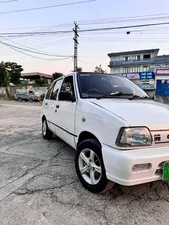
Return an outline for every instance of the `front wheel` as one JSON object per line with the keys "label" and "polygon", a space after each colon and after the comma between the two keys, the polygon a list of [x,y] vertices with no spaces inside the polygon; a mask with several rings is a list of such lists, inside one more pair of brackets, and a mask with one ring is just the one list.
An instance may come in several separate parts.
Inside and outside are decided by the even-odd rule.
{"label": "front wheel", "polygon": [[100,146],[97,141],[93,139],[88,139],[90,140],[86,140],[79,144],[76,153],[75,162],[75,166],[77,174],[81,182],[85,188],[94,193],[96,193],[104,191],[108,183],[107,179],[104,165]]}
{"label": "front wheel", "polygon": [[19,97],[17,100],[20,102],[22,102],[22,98]]}
{"label": "front wheel", "polygon": [[49,130],[48,125],[46,120],[45,118],[42,122],[42,135],[44,139],[50,140],[52,138],[53,134],[53,132]]}

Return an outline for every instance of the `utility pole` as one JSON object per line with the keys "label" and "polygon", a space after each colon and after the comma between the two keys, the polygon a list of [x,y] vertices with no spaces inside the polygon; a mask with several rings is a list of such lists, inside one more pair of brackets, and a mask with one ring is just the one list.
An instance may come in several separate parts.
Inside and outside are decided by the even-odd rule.
{"label": "utility pole", "polygon": [[74,71],[77,71],[78,65],[78,43],[79,45],[78,40],[78,36],[79,38],[78,31],[79,28],[76,22],[74,22],[75,28],[74,26],[73,32],[74,30],[74,39],[73,37],[74,43]]}

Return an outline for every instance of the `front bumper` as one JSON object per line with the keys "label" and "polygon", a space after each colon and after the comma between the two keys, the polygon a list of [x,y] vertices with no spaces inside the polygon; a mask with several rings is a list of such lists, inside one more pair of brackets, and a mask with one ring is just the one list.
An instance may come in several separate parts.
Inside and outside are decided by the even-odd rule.
{"label": "front bumper", "polygon": [[[129,186],[140,184],[150,182],[162,179],[163,170],[163,166],[164,162],[169,161],[169,146],[165,147],[153,148],[142,149],[123,151],[115,149],[106,145],[102,145],[102,151],[103,159],[106,171],[107,178],[110,180],[114,182],[122,185]],[[134,171],[132,170],[133,166],[137,165],[141,165],[139,164],[151,164],[151,167],[145,170]]]}

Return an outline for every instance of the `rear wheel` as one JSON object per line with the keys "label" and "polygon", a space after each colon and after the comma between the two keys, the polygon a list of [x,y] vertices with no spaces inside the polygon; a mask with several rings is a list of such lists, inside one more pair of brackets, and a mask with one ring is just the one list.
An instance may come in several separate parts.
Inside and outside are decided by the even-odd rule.
{"label": "rear wheel", "polygon": [[99,144],[96,140],[92,139],[88,139],[90,140],[86,140],[79,144],[79,145],[76,152],[75,162],[75,166],[77,174],[80,180],[84,187],[88,189],[90,191],[96,193],[104,191],[108,183],[108,181],[106,175],[105,169],[102,157],[101,148]]}
{"label": "rear wheel", "polygon": [[43,119],[42,122],[42,135],[44,139],[50,140],[52,138],[53,134],[53,133],[50,129],[49,131],[48,125],[46,119]]}

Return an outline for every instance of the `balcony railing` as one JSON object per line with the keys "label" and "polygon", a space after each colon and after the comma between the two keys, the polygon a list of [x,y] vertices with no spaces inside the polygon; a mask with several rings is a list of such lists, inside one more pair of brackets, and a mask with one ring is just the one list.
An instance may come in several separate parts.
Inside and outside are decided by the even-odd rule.
{"label": "balcony railing", "polygon": [[110,62],[109,66],[111,67],[115,67],[129,65],[140,65],[145,64],[143,65],[150,64],[156,64],[165,63],[169,63],[169,57],[158,57],[160,58],[156,57],[158,58],[144,59],[136,60],[136,59],[125,61],[126,60],[114,61],[110,61]]}

